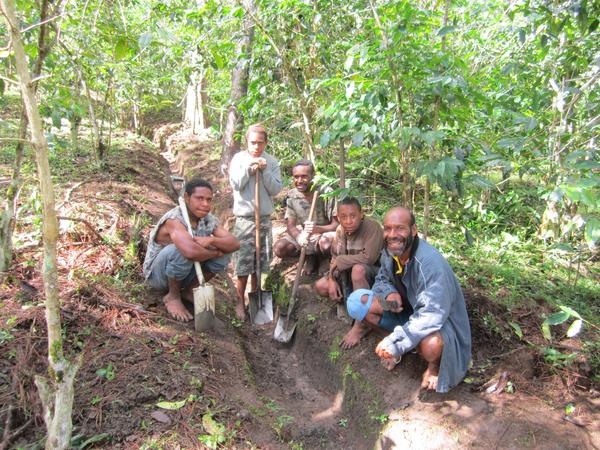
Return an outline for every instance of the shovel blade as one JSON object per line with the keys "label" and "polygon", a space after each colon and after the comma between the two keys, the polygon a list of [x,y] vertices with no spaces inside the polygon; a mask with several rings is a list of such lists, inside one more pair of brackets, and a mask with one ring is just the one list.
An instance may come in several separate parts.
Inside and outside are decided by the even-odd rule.
{"label": "shovel blade", "polygon": [[200,332],[212,329],[214,325],[215,305],[214,286],[207,284],[193,288],[194,304],[194,324],[195,330]]}
{"label": "shovel blade", "polygon": [[272,294],[270,291],[261,291],[257,292],[249,292],[249,312],[252,323],[256,325],[261,325],[272,322],[274,317]]}
{"label": "shovel blade", "polygon": [[288,320],[287,316],[280,315],[279,319],[278,319],[274,333],[274,339],[279,342],[284,343],[289,343],[293,336],[296,328],[297,322],[291,318]]}

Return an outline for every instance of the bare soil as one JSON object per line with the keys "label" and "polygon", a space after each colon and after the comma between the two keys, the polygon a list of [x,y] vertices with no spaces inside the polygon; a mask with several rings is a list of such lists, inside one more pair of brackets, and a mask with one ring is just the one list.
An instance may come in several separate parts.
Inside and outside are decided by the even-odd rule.
{"label": "bare soil", "polygon": [[[140,273],[147,236],[154,221],[175,204],[176,191],[169,179],[170,170],[185,175],[199,173],[214,183],[218,195],[215,211],[225,225],[231,222],[231,192],[218,168],[219,143],[207,137],[197,138],[175,123],[157,129],[156,148],[138,141],[131,144],[128,152],[111,153],[105,170],[59,186],[59,215],[71,218],[62,222],[59,255],[63,324],[69,354],[83,353],[83,362],[76,379],[74,448],[203,448],[210,445],[226,448],[296,449],[489,448],[589,449],[600,447],[599,393],[582,361],[578,370],[548,367],[534,345],[539,338],[539,311],[505,311],[480,292],[465,290],[473,333],[473,365],[465,381],[445,396],[419,389],[424,364],[415,353],[407,355],[392,373],[382,369],[374,352],[379,337],[370,335],[354,349],[342,351],[338,344],[350,325],[337,318],[335,306],[314,294],[310,287],[315,278],[303,277],[299,293],[298,326],[293,341],[287,346],[273,341],[274,323],[258,327],[234,320],[235,298],[231,271],[214,278],[218,304],[216,327],[207,333],[195,333],[192,324],[182,324],[167,318],[158,293],[145,289]],[[0,287],[0,317],[3,333],[0,340],[0,423],[3,448],[41,448],[44,429],[41,406],[32,377],[46,372],[46,333],[39,266],[41,248],[30,244],[18,253],[12,270]],[[295,275],[295,261],[274,261],[273,271],[291,283]],[[508,322],[519,320],[524,338],[518,341]],[[280,210],[274,230],[284,230]],[[566,404],[575,405],[575,412],[565,415]],[[171,410],[159,407],[160,402],[173,402]],[[564,346],[577,346],[578,342],[565,342]]]}

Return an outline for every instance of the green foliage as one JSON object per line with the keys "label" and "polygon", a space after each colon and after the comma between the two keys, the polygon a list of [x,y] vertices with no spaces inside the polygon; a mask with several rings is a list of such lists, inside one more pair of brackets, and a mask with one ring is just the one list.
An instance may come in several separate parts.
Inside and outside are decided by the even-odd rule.
{"label": "green foliage", "polygon": [[115,378],[116,374],[115,369],[112,363],[109,363],[107,366],[99,369],[97,369],[95,373],[100,377],[102,377],[109,381],[111,381]]}
{"label": "green foliage", "polygon": [[291,297],[291,290],[289,286],[280,272],[272,270],[267,275],[263,283],[263,288],[268,291],[272,291],[272,296],[276,304],[285,307],[288,305]]}

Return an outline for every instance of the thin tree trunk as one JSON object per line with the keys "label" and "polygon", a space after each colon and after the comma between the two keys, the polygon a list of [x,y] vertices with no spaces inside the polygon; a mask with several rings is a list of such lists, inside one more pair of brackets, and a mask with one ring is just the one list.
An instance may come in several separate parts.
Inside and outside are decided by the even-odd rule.
{"label": "thin tree trunk", "polygon": [[[410,150],[410,145],[403,146],[401,141],[397,143],[400,151],[403,193],[403,201],[405,206],[410,207],[412,196],[412,192],[414,189],[410,175],[410,165],[411,161]],[[389,55],[387,58],[392,79],[392,86],[396,99],[396,106],[395,110],[399,128],[403,127],[402,93],[403,87],[402,82],[399,76],[401,72],[394,62],[394,58]],[[383,49],[387,52],[390,49],[389,40],[379,16],[373,0],[369,1],[373,16],[381,35]]]}
{"label": "thin tree trunk", "polygon": [[[424,191],[424,211],[422,231],[424,238],[427,238],[428,234],[430,214],[430,192],[431,184],[429,178],[426,176]],[[433,116],[432,121],[432,130],[436,131],[439,125],[439,116],[441,103],[441,99],[440,95],[436,95],[435,99]],[[450,4],[450,0],[446,0],[445,5],[443,23],[443,27],[447,26]],[[431,163],[435,158],[435,154],[436,146],[434,142],[431,146],[430,144],[428,159]],[[444,35],[441,41],[441,47],[443,53],[446,48],[446,36]]]}
{"label": "thin tree trunk", "polygon": [[58,235],[58,222],[55,209],[55,199],[48,158],[48,148],[35,95],[35,91],[29,71],[16,16],[14,0],[0,0],[0,3],[10,34],[21,91],[31,129],[32,144],[35,152],[42,201],[44,258],[43,265],[43,273],[48,341],[49,381],[40,376],[36,377],[36,382],[44,408],[44,417],[47,429],[46,449],[68,449],[72,431],[73,380],[79,364],[72,364],[64,358],[60,317],[60,300],[58,294],[58,280],[56,250]]}
{"label": "thin tree trunk", "polygon": [[287,53],[274,39],[267,31],[265,27],[259,19],[254,11],[249,9],[244,6],[247,12],[255,23],[263,33],[265,37],[271,44],[282,62],[283,71],[290,82],[291,89],[298,103],[304,125],[302,129],[305,139],[305,157],[315,163],[314,134],[311,124],[312,118],[312,113],[305,99],[303,89],[300,85],[288,57]]}
{"label": "thin tree trunk", "polygon": [[[10,266],[12,259],[12,235],[14,231],[16,204],[22,181],[20,175],[24,151],[24,144],[27,136],[28,120],[24,105],[22,105],[20,120],[18,139],[15,149],[15,159],[11,181],[6,192],[6,208],[0,217],[0,272],[6,271]],[[41,73],[44,61],[50,50],[52,43],[48,41],[48,24],[46,20],[49,14],[49,0],[43,0],[40,5],[40,22],[38,40],[38,54],[34,66],[32,74],[33,78],[37,78]],[[33,84],[34,93],[37,89],[37,82]],[[54,6],[60,9],[60,1]]]}
{"label": "thin tree trunk", "polygon": [[96,113],[91,94],[82,71],[79,66],[77,59],[66,45],[60,40],[60,45],[72,60],[73,67],[78,75],[84,94],[87,100],[89,117],[92,128],[92,136],[94,149],[97,162],[101,163],[104,158],[104,149],[105,147],[102,141],[101,132],[99,127]]}
{"label": "thin tree trunk", "polygon": [[[230,96],[230,103],[228,107],[224,133],[223,136],[223,148],[221,158],[221,169],[224,175],[227,170],[233,155],[239,151],[241,146],[241,141],[240,136],[243,132],[244,122],[243,116],[239,112],[237,106],[242,99],[247,95],[249,74],[249,64],[254,34],[254,22],[247,16],[244,18],[243,33],[237,43],[237,61],[235,66],[232,71],[232,84]],[[246,0],[245,8],[252,10],[255,8],[252,0]]]}
{"label": "thin tree trunk", "polygon": [[3,211],[0,220],[0,272],[4,272],[8,270],[12,261],[12,236],[15,225],[15,217],[16,203],[22,182],[20,176],[24,151],[24,142],[27,136],[27,127],[28,123],[24,105],[22,106],[18,139],[15,151],[15,160],[13,166],[13,172],[11,180],[7,188],[5,197],[6,207]]}
{"label": "thin tree trunk", "polygon": [[343,142],[344,141],[340,141],[340,145],[339,149],[340,153],[339,155],[340,171],[340,188],[343,189],[346,187],[345,174],[345,146]]}

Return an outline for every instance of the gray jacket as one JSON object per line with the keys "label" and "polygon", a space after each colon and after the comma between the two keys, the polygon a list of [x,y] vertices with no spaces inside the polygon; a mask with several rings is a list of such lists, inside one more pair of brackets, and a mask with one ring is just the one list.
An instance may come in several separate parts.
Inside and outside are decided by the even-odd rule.
{"label": "gray jacket", "polygon": [[[444,343],[438,379],[437,392],[447,392],[461,381],[465,375],[471,358],[471,337],[470,326],[462,290],[449,264],[437,250],[425,241],[417,238],[414,245],[411,257],[404,268],[401,278],[406,290],[408,301],[415,311],[405,325],[396,327],[393,332],[384,339],[384,347],[395,356],[399,356],[415,348],[423,338],[436,331],[440,331]],[[396,285],[395,262],[385,248],[380,257],[381,266],[373,287],[374,294],[384,300],[390,292],[402,292],[402,288]]]}
{"label": "gray jacket", "polygon": [[[236,216],[254,217],[254,209],[255,175],[251,175],[249,171],[249,163],[253,159],[246,150],[242,150],[234,155],[231,162],[229,172],[229,178],[230,184],[233,189],[234,198],[233,213]],[[273,198],[280,192],[283,186],[281,176],[279,163],[274,157],[264,151],[261,157],[267,161],[267,166],[261,173],[259,184],[259,190],[261,208],[260,213],[261,217],[272,213],[274,206]]]}

